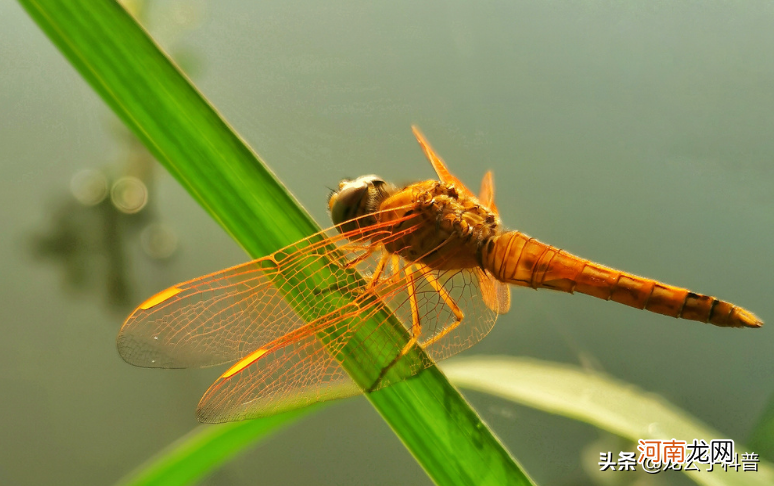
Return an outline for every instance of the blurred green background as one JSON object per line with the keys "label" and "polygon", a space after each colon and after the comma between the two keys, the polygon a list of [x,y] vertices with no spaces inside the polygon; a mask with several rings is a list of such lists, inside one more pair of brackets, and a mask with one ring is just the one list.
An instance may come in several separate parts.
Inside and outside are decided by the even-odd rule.
{"label": "blurred green background", "polygon": [[[398,183],[434,177],[409,131],[417,123],[461,180],[476,188],[485,169],[494,169],[497,199],[505,224],[592,260],[733,301],[774,323],[768,276],[774,269],[774,50],[774,9],[768,4],[712,2],[487,2],[394,2],[382,5],[354,3],[153,1],[142,4],[141,21],[323,226],[328,223],[324,199],[340,178],[375,173]],[[195,404],[219,370],[147,371],[126,365],[115,352],[115,336],[124,317],[138,302],[164,287],[246,260],[245,254],[130,137],[105,106],[14,1],[0,1],[0,212],[4,228],[0,240],[0,297],[4,308],[0,329],[0,484],[111,484],[195,426]],[[515,289],[513,309],[470,354],[506,354],[581,364],[658,393],[732,439],[747,441],[774,388],[770,331],[727,330],[655,315],[585,297]],[[204,484],[429,484],[427,477],[364,398],[338,402],[278,433],[207,479]],[[604,435],[592,427],[471,392],[469,399],[539,484],[597,484],[583,472],[595,469]],[[664,485],[687,481],[672,474]],[[119,181],[112,198],[102,193]]]}

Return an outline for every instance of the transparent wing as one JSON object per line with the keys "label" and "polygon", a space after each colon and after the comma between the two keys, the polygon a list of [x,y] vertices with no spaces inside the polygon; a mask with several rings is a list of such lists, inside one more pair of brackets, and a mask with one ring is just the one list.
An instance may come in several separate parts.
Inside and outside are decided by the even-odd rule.
{"label": "transparent wing", "polygon": [[[421,329],[416,343],[424,348],[428,358],[402,370],[402,374],[388,380],[368,382],[364,387],[378,389],[410,376],[477,343],[492,329],[498,313],[484,302],[479,277],[474,270],[439,271],[392,257],[389,265],[372,289],[361,294],[353,303],[336,310],[256,351],[226,372],[206,392],[199,405],[197,415],[202,422],[222,422],[259,417],[321,401],[354,395],[362,391],[333,356],[345,353],[347,348],[364,347],[369,352],[358,354],[371,360],[366,368],[383,369],[396,361],[402,342],[374,342],[376,332],[354,340],[365,321],[394,313],[411,333],[416,315]],[[372,262],[362,261],[359,266],[375,268],[383,255],[376,252],[370,257]],[[415,287],[413,303],[408,289],[410,280]],[[461,322],[457,319],[460,312],[463,316]],[[374,376],[369,380],[379,380]]]}
{"label": "transparent wing", "polygon": [[[373,346],[368,337],[362,342],[352,341],[363,323],[385,309],[384,303],[374,299],[366,299],[365,294],[356,300],[358,305],[350,304],[271,343],[243,359],[220,377],[207,391],[199,403],[196,415],[201,422],[216,423],[260,417],[333,399],[351,396],[362,392],[361,387],[356,384],[335,357],[344,351],[347,346]],[[371,358],[377,360],[381,358],[377,355]]]}
{"label": "transparent wing", "polygon": [[505,314],[509,312],[511,306],[511,302],[510,287],[506,284],[499,281],[490,276],[489,277],[493,283],[495,291],[498,297],[497,298],[498,306],[495,310],[496,310],[498,314]]}
{"label": "transparent wing", "polygon": [[470,197],[476,197],[457,177],[450,173],[445,163],[432,148],[427,140],[417,126],[412,126],[412,130],[423,151],[438,175],[440,181],[452,184],[462,193]]}
{"label": "transparent wing", "polygon": [[481,296],[485,304],[491,309],[500,314],[504,314],[508,312],[510,308],[510,290],[508,285],[497,280],[489,273],[477,267],[474,271],[479,283]]}
{"label": "transparent wing", "polygon": [[[493,328],[498,314],[485,301],[477,272],[469,270],[448,270],[444,271],[430,270],[425,267],[419,270],[419,277],[416,284],[419,313],[422,330],[419,343],[431,359],[437,362],[450,357],[472,346],[482,340]],[[406,316],[409,307],[404,304],[396,312],[404,323],[412,321]],[[455,305],[463,315],[459,325],[454,326],[458,320],[455,314]],[[431,280],[442,284],[446,295],[436,289]]]}
{"label": "transparent wing", "polygon": [[495,193],[494,188],[493,174],[492,171],[487,171],[482,180],[481,187],[479,195],[479,199],[483,205],[495,214],[500,214],[494,200]]}
{"label": "transparent wing", "polygon": [[[203,367],[232,362],[330,312],[340,305],[341,294],[319,291],[328,288],[356,290],[363,282],[356,277],[354,270],[340,271],[373,250],[372,240],[399,235],[393,231],[393,225],[402,224],[401,235],[414,230],[415,223],[406,219],[340,234],[331,228],[260,259],[176,285],[150,298],[131,314],[122,326],[117,339],[118,350],[123,359],[136,366],[167,368]],[[298,313],[299,303],[316,304],[312,311],[303,316]],[[361,266],[364,272],[371,271]]]}
{"label": "transparent wing", "polygon": [[361,390],[343,368],[324,347],[316,335],[311,332],[273,351],[263,359],[233,375],[219,378],[207,391],[199,403],[196,415],[200,422],[219,423],[260,417],[310,405],[317,402],[357,395]]}

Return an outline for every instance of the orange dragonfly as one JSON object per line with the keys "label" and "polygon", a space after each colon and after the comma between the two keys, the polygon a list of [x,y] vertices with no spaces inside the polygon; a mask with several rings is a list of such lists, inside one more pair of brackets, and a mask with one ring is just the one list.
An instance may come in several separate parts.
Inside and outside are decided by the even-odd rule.
{"label": "orange dragonfly", "polygon": [[[727,327],[760,327],[763,323],[754,314],[731,303],[590,262],[516,231],[505,231],[498,215],[491,171],[485,174],[478,197],[453,176],[416,127],[413,131],[439,178],[398,188],[373,175],[343,181],[329,199],[329,210],[335,226],[260,259],[173,286],[142,303],[124,322],[117,339],[119,353],[126,362],[142,367],[185,368],[234,363],[203,395],[196,414],[202,422],[221,422],[253,418],[322,401],[374,390],[401,380],[480,341],[492,328],[498,315],[508,312],[510,305],[509,285],[581,293],[661,314]],[[379,375],[353,380],[338,360],[347,347],[367,346]],[[385,324],[394,315],[407,327],[401,344],[368,341],[377,333],[357,337],[365,321]],[[417,345],[426,357],[394,378],[388,371]]]}

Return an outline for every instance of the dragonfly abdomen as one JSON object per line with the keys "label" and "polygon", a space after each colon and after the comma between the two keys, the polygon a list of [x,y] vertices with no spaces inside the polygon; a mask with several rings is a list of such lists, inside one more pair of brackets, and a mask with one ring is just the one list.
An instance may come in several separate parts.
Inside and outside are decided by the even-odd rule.
{"label": "dragonfly abdomen", "polygon": [[515,230],[492,238],[482,247],[481,264],[499,280],[511,284],[536,288],[546,288],[571,293],[576,292],[669,316],[709,323],[723,327],[761,327],[762,321],[749,311],[725,301],[646,278],[612,269],[581,258],[527,236]]}

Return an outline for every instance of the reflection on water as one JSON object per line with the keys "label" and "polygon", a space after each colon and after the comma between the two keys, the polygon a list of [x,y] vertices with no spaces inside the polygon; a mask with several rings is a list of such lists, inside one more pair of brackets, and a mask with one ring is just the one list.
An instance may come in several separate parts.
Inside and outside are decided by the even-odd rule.
{"label": "reflection on water", "polygon": [[112,186],[110,194],[113,205],[120,211],[127,214],[132,214],[140,212],[146,206],[148,199],[148,193],[146,185],[140,179],[130,176],[124,176],[117,180]]}
{"label": "reflection on water", "polygon": [[[83,169],[70,178],[70,193],[57,196],[49,215],[50,224],[47,229],[33,232],[30,246],[32,255],[39,261],[51,262],[63,268],[65,286],[79,292],[99,294],[112,309],[121,314],[128,313],[143,296],[135,295],[132,259],[137,257],[128,249],[136,243],[142,251],[142,255],[159,264],[171,259],[178,251],[178,238],[172,227],[161,222],[154,208],[154,182],[159,166],[139,141],[122,125],[118,125],[110,118],[108,130],[123,154],[117,171],[111,164],[98,169]],[[161,17],[172,19],[165,34],[177,37],[200,25],[203,17],[203,4],[178,3],[168,7],[169,11],[161,12]],[[184,50],[172,50],[172,56],[180,67],[190,76],[201,67],[197,53]],[[129,0],[122,2],[124,7],[142,23],[147,26],[147,4],[140,0]]]}
{"label": "reflection on water", "polygon": [[85,206],[93,206],[102,202],[108,193],[108,180],[104,173],[100,171],[86,169],[79,172],[74,175],[71,180],[70,189],[76,200]]}
{"label": "reflection on water", "polygon": [[[63,268],[65,286],[79,291],[100,294],[109,306],[123,312],[128,311],[137,297],[132,293],[133,286],[131,258],[127,249],[127,242],[139,241],[144,254],[151,259],[164,260],[173,256],[177,248],[177,239],[172,229],[158,222],[156,213],[149,208],[148,204],[152,197],[147,184],[139,178],[123,176],[112,182],[103,171],[81,171],[73,177],[70,195],[60,195],[49,216],[51,223],[47,229],[34,234],[31,239],[31,251],[37,260],[51,262]],[[111,197],[107,197],[109,185]]]}

